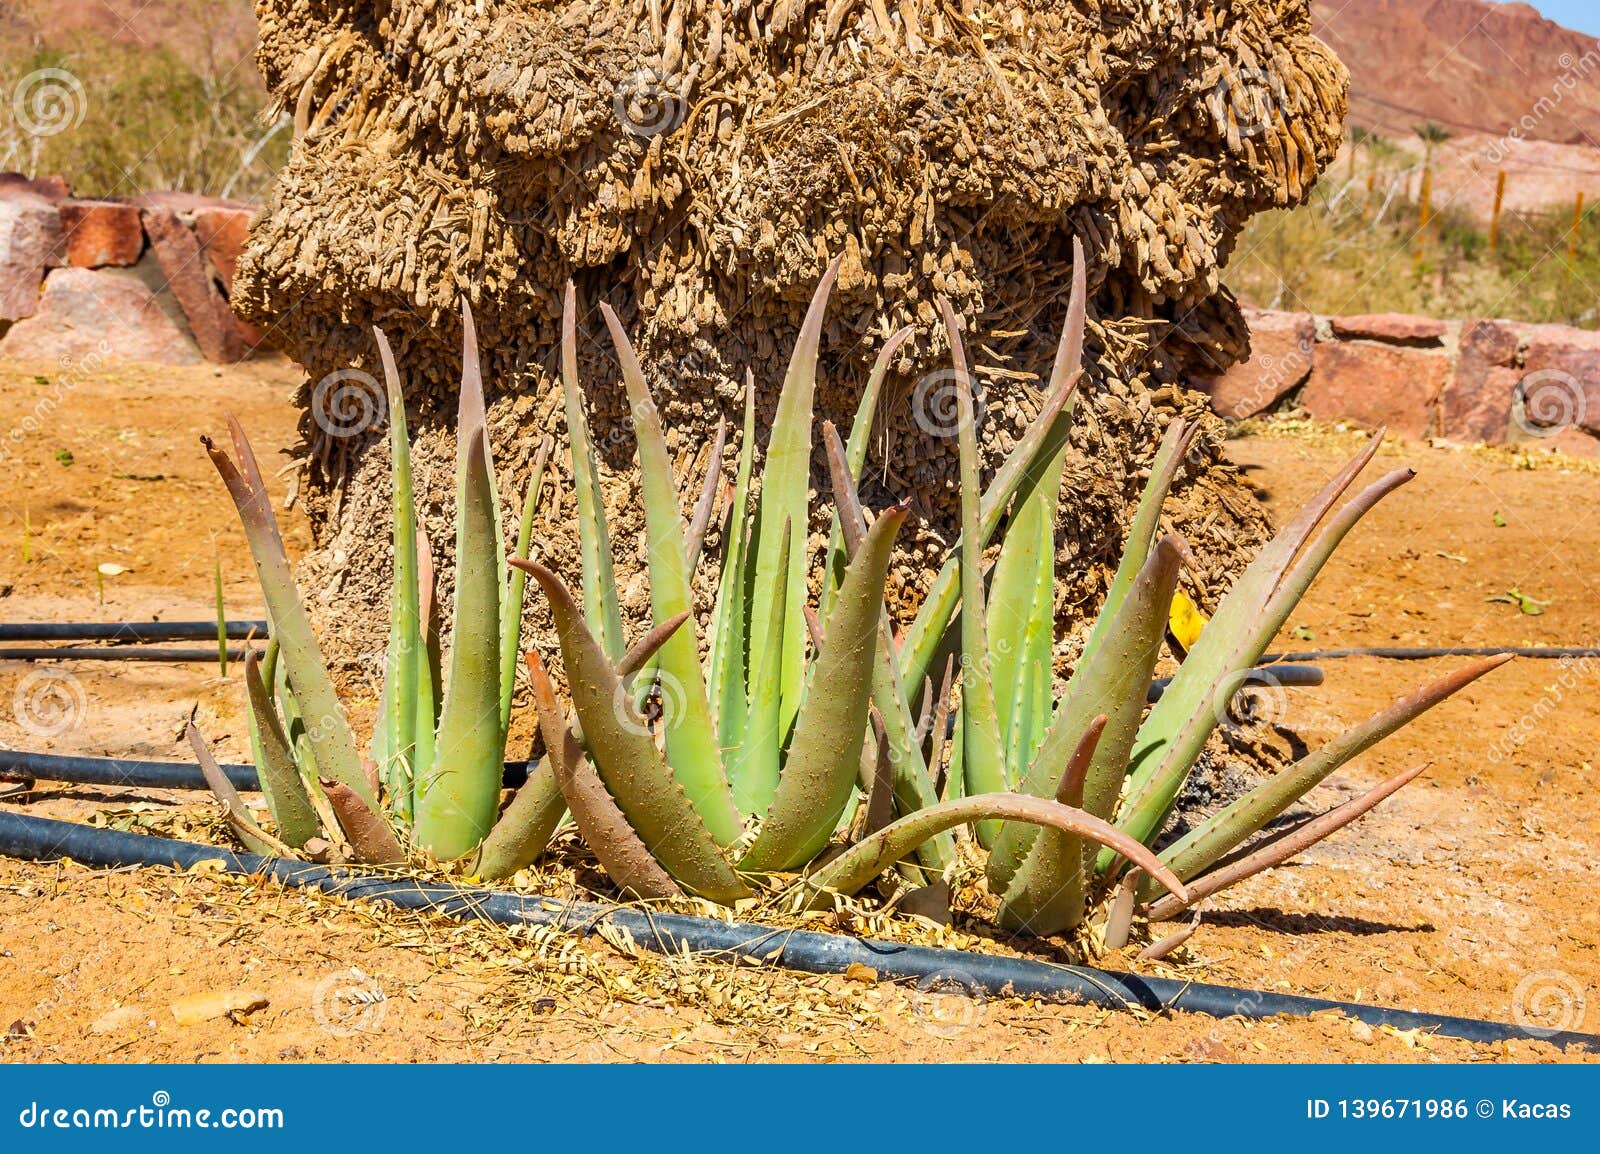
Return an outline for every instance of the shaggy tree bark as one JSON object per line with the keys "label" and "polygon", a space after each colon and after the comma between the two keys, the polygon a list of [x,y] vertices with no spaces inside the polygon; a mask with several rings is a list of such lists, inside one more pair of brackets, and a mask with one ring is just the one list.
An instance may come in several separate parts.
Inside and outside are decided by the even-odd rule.
{"label": "shaggy tree bark", "polygon": [[[955,457],[935,296],[948,295],[968,326],[991,465],[1033,417],[1065,308],[1074,235],[1086,244],[1092,299],[1089,360],[1060,532],[1060,607],[1068,623],[1091,613],[1120,547],[1123,523],[1164,425],[1204,405],[1181,387],[1187,373],[1221,371],[1247,350],[1240,312],[1218,278],[1240,228],[1254,212],[1297,203],[1338,150],[1347,74],[1310,31],[1308,0],[827,0],[261,0],[261,67],[297,126],[293,155],[241,266],[236,303],[307,367],[300,488],[316,532],[310,586],[342,657],[377,651],[384,630],[390,530],[386,449],[340,370],[376,370],[370,324],[382,324],[396,344],[419,442],[415,459],[435,542],[448,543],[450,415],[459,363],[459,298],[469,298],[479,323],[503,491],[518,494],[541,436],[563,434],[555,375],[561,287],[577,281],[584,377],[635,616],[648,610],[633,554],[632,435],[595,304],[606,299],[620,312],[649,370],[689,489],[703,472],[717,417],[737,418],[744,370],[755,373],[764,425],[804,307],[829,259],[844,256],[826,334],[818,414],[847,424],[868,365],[891,331],[915,325],[886,393],[869,467],[868,499],[912,496],[917,514],[890,599],[902,613],[916,601],[956,521]],[[1172,512],[1202,560],[1193,580],[1204,601],[1261,537],[1263,517],[1210,439],[1197,454]],[[564,446],[552,456],[559,500],[545,500],[542,556],[570,576],[576,557]]]}

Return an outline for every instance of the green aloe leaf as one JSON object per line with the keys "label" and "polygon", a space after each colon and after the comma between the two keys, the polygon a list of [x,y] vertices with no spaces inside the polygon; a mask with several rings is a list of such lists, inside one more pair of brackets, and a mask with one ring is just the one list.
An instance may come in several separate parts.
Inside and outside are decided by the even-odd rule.
{"label": "green aloe leaf", "polygon": [[185,734],[194,752],[208,786],[222,804],[228,821],[236,834],[250,851],[272,857],[295,857],[293,851],[283,843],[273,838],[258,826],[250,816],[241,796],[221,769],[203,738],[191,722],[185,726]]}
{"label": "green aloe leaf", "polygon": [[284,668],[277,660],[278,648],[275,640],[268,644],[267,654],[262,666],[263,682],[271,687],[279,709],[283,726],[306,792],[319,819],[325,837],[338,836],[339,824],[318,783],[322,775],[318,774],[315,756],[300,709]]}
{"label": "green aloe leaf", "polygon": [[[1152,922],[1173,917],[1185,908],[1246,879],[1288,861],[1359,818],[1427,770],[1431,763],[1425,763],[1388,778],[1365,794],[1266,842],[1252,852],[1189,883],[1187,897],[1169,893],[1151,906],[1147,914]],[[1171,889],[1165,878],[1157,880]]]}
{"label": "green aloe leaf", "polygon": [[[785,736],[782,726],[781,667],[774,661],[760,666],[759,680],[751,684],[746,724],[727,754],[728,778],[740,813],[753,816],[766,814],[777,794]],[[776,583],[773,588],[773,608],[768,620],[769,633],[761,645],[769,650],[781,645],[786,626],[789,535],[780,536]]]}
{"label": "green aloe leaf", "polygon": [[[693,621],[663,644],[654,658],[662,681],[667,762],[712,834],[722,845],[731,845],[743,834],[743,822],[730,790],[702,670]],[[657,410],[632,347],[614,312],[604,303],[600,307],[613,342],[629,400],[638,449],[648,549],[647,562],[653,616],[658,622],[693,610],[692,584],[687,570],[684,531],[670,457]]]}
{"label": "green aloe leaf", "polygon": [[[1207,738],[1219,723],[1240,675],[1256,664],[1338,544],[1369,510],[1414,475],[1410,470],[1395,471],[1367,488],[1345,505],[1321,535],[1296,559],[1306,538],[1337,497],[1334,485],[1348,485],[1359,471],[1348,465],[1323,494],[1261,553],[1227,595],[1172,681],[1147,717],[1136,742],[1139,766],[1130,777],[1117,824],[1146,842],[1160,830]],[[1370,448],[1351,465],[1370,458]],[[1208,677],[1201,692],[1198,677]],[[1179,703],[1168,710],[1169,697]]]}
{"label": "green aloe leaf", "polygon": [[411,772],[411,790],[396,799],[397,812],[408,825],[413,820],[415,804],[415,783],[430,772],[434,764],[439,714],[443,696],[443,662],[436,572],[431,545],[425,526],[419,518],[415,525],[420,603],[420,625],[422,640],[422,664],[419,672],[415,726],[416,746]]}
{"label": "green aloe leaf", "polygon": [[1038,552],[1037,593],[1025,635],[1025,659],[1031,671],[1024,682],[1029,695],[1026,714],[1014,727],[1014,742],[1008,749],[1009,765],[1025,766],[1043,740],[1053,719],[1055,688],[1056,555],[1054,526],[1059,512],[1059,491],[1053,491],[1041,523],[1041,546]]}
{"label": "green aloe leaf", "polygon": [[557,703],[552,685],[539,654],[529,651],[527,657],[541,732],[546,746],[546,758],[582,836],[619,890],[645,900],[682,897],[682,890],[640,840],[586,756]]}
{"label": "green aloe leaf", "polygon": [[245,677],[250,715],[250,730],[255,761],[262,790],[277,826],[279,839],[294,849],[300,849],[310,839],[320,834],[320,824],[294,759],[290,744],[263,678],[256,652],[252,647],[246,651]]}
{"label": "green aloe leaf", "polygon": [[993,686],[1004,764],[1013,769],[1025,764],[1032,752],[1036,684],[1051,677],[1050,639],[1053,622],[1054,582],[1041,579],[1043,556],[1053,556],[1054,499],[1050,486],[1040,485],[1021,503],[1005,533],[990,577],[986,613],[987,652],[989,675]]}
{"label": "green aloe leaf", "polygon": [[[1088,876],[1084,839],[1077,833],[1043,827],[1032,827],[1036,830],[1031,849],[1007,891],[998,914],[999,924],[1008,929],[1044,936],[1074,930],[1084,918]],[[1081,809],[1086,780],[1109,718],[1103,713],[1089,722],[1059,779],[1055,800],[1062,805]],[[1017,828],[1018,823],[1007,823],[1006,829]]]}
{"label": "green aloe leaf", "polygon": [[1253,665],[1285,624],[1315,579],[1350,532],[1379,502],[1415,478],[1415,471],[1407,468],[1390,472],[1360,492],[1343,507],[1294,561],[1282,577],[1268,602],[1263,617],[1255,622],[1254,633],[1249,642]]}
{"label": "green aloe leaf", "polygon": [[[912,325],[891,334],[876,358],[860,398],[843,455],[850,478],[859,485],[865,464],[874,418],[883,386],[894,357],[916,330]],[[820,616],[826,620],[848,561],[838,510],[832,516],[821,602]]]}
{"label": "green aloe leaf", "polygon": [[393,571],[390,630],[381,703],[374,738],[374,753],[380,767],[391,807],[403,814],[411,811],[419,718],[416,704],[422,689],[424,652],[416,532],[416,512],[404,394],[392,349],[383,331],[373,327],[386,382],[391,462],[393,535]]}
{"label": "green aloe leaf", "polygon": [[680,885],[713,901],[729,904],[750,894],[660,754],[647,727],[631,712],[626,687],[589,628],[567,588],[554,573],[535,561],[516,561],[538,581],[551,608],[583,740],[605,786],[645,846]]}
{"label": "green aloe leaf", "polygon": [[463,302],[464,350],[457,430],[456,581],[449,662],[432,766],[416,783],[414,841],[443,861],[458,858],[477,848],[492,829],[497,813],[503,774],[504,746],[500,728],[500,614],[504,571],[475,330],[470,310]]}
{"label": "green aloe leaf", "polygon": [[373,865],[399,864],[405,861],[405,854],[389,824],[349,788],[341,783],[325,778],[319,783],[358,862]]}
{"label": "green aloe leaf", "polygon": [[[962,534],[959,556],[962,613],[961,626],[964,767],[967,794],[997,793],[1010,788],[989,660],[990,646],[988,637],[982,562],[981,534],[979,462],[971,384],[955,314],[948,301],[940,297],[939,304],[950,344],[957,402]],[[997,823],[987,822],[978,826],[978,840],[988,849],[1000,831]]]}
{"label": "green aloe leaf", "polygon": [[[1073,400],[1081,378],[1087,298],[1081,243],[1074,239],[1075,260],[1072,293],[1045,401],[1033,422],[1008,455],[982,495],[979,510],[980,535],[978,551],[986,548],[1018,492],[1029,492],[1045,478],[1059,479],[1061,454],[1070,434]],[[899,660],[904,683],[918,686],[926,678],[941,647],[961,597],[958,556],[946,561],[903,639]]]}
{"label": "green aloe leaf", "polygon": [[244,434],[230,417],[235,445],[245,447],[240,455],[244,472],[206,437],[201,440],[228,489],[240,517],[253,558],[286,675],[303,714],[317,721],[305,731],[321,772],[348,785],[372,805],[377,802],[363,772],[352,732],[336,693],[293,577],[275,518]]}
{"label": "green aloe leaf", "polygon": [[747,511],[755,438],[755,387],[747,369],[744,422],[734,489],[730,503],[728,532],[725,537],[711,627],[707,665],[709,672],[708,696],[716,713],[719,743],[731,762],[747,731],[748,696],[747,692],[746,631],[747,556],[750,520]]}
{"label": "green aloe leaf", "polygon": [[[1022,775],[1020,790],[1034,796],[1048,796],[1056,787],[1072,755],[1099,715],[1108,718],[1087,772],[1081,806],[1096,816],[1108,819],[1116,803],[1144,707],[1180,565],[1189,550],[1181,537],[1171,534],[1158,543],[1134,581],[1099,649],[1075,669],[1046,738]],[[1010,896],[1016,874],[1034,847],[1035,832],[1027,826],[1006,826],[995,843],[987,865],[991,889]],[[1063,867],[1040,864],[1034,872],[1060,877]]]}
{"label": "green aloe leaf", "polygon": [[[500,724],[503,744],[509,729],[521,638],[522,619],[525,602],[527,574],[520,569],[508,567],[506,595],[503,604],[501,625],[500,672]],[[542,440],[536,455],[522,508],[514,556],[525,561],[530,555],[533,531],[546,469],[552,446],[552,440],[547,437]]]}
{"label": "green aloe leaf", "polygon": [[485,879],[496,880],[510,877],[535,862],[543,853],[567,809],[556,766],[556,757],[550,753],[538,763],[530,763],[528,777],[507,806],[480,847],[472,871]]}
{"label": "green aloe leaf", "polygon": [[252,446],[239,422],[229,413],[227,419],[230,436],[241,471],[253,500],[267,524],[268,532],[281,548],[283,544],[280,528],[272,511],[261,471]]}
{"label": "green aloe leaf", "polygon": [[1466,686],[1513,659],[1507,654],[1475,662],[1402,698],[1384,710],[1271,777],[1206,820],[1160,855],[1182,880],[1196,877],[1226,856],[1344,765]]}
{"label": "green aloe leaf", "polygon": [[755,531],[749,637],[763,640],[771,634],[780,535],[788,537],[784,639],[781,647],[751,646],[749,685],[761,684],[766,665],[777,662],[782,690],[781,724],[787,730],[798,710],[805,670],[806,630],[803,613],[806,591],[809,477],[813,440],[813,407],[819,350],[828,297],[839,270],[840,258],[836,258],[824,273],[801,326],[778,399],[763,468]]}
{"label": "green aloe leaf", "polygon": [[1148,716],[1140,736],[1141,763],[1130,783],[1137,792],[1155,775],[1158,758],[1149,755],[1174,743],[1182,731],[1204,712],[1209,713],[1216,685],[1233,671],[1255,663],[1241,657],[1244,641],[1285,572],[1320,522],[1378,450],[1382,435],[1375,437],[1327,483],[1321,492],[1298,512],[1261,551],[1229,589],[1197,644],[1191,649],[1174,678]]}
{"label": "green aloe leaf", "polygon": [[811,690],[804,698],[778,788],[759,833],[740,866],[755,873],[794,869],[811,861],[827,843],[855,787],[868,714],[878,627],[883,614],[883,593],[895,537],[907,516],[907,506],[896,506],[880,514],[851,564],[825,627],[823,645],[813,664]]}
{"label": "green aloe leaf", "polygon": [[1099,614],[1086,641],[1082,660],[1087,660],[1102,643],[1134,581],[1146,562],[1159,533],[1162,510],[1199,427],[1180,418],[1170,422],[1152,462],[1150,474],[1130,526],[1122,557]]}
{"label": "green aloe leaf", "polygon": [[[895,659],[887,614],[880,616],[872,688],[872,703],[880,715],[891,755],[890,760],[895,799],[902,812],[910,813],[938,802],[937,792],[922,751],[922,745]],[[841,444],[833,424],[824,421],[824,438],[829,475],[835,499],[835,524],[840,533],[840,546],[847,564],[857,554],[868,532],[846,445]],[[940,874],[955,859],[954,839],[947,833],[941,833],[919,847],[918,854],[925,866]]]}
{"label": "green aloe leaf", "polygon": [[1104,845],[1160,878],[1165,883],[1182,885],[1148,849],[1102,820],[1053,800],[1009,793],[970,796],[943,802],[901,819],[849,849],[806,878],[803,884],[812,908],[827,906],[832,895],[853,895],[896,862],[910,854],[918,844],[937,833],[962,825],[983,821],[1025,821],[1053,828]]}
{"label": "green aloe leaf", "polygon": [[600,637],[606,654],[614,661],[621,657],[625,647],[610,538],[599,481],[598,464],[583,407],[583,400],[578,379],[576,329],[576,298],[574,285],[569,281],[566,286],[562,319],[561,374],[565,414],[571,453],[573,492],[578,519],[584,611],[591,630]]}

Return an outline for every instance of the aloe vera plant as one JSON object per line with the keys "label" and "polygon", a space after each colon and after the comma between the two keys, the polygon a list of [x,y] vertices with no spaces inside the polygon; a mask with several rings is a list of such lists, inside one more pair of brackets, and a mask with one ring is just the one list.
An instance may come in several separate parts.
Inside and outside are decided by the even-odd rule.
{"label": "aloe vera plant", "polygon": [[[1157,851],[1180,792],[1235,695],[1340,541],[1409,471],[1391,473],[1333,510],[1378,449],[1376,437],[1269,543],[1233,585],[1153,708],[1146,705],[1188,545],[1159,526],[1195,429],[1174,419],[1162,437],[1114,579],[1062,692],[1056,692],[1055,536],[1086,325],[1085,263],[1079,248],[1063,335],[1037,417],[986,483],[980,474],[976,415],[959,322],[941,301],[957,397],[962,532],[914,620],[897,634],[884,607],[884,586],[908,504],[868,511],[857,488],[882,385],[906,330],[884,343],[847,439],[821,422],[831,528],[823,555],[809,556],[815,383],[821,332],[837,261],[822,278],[793,351],[758,468],[754,387],[749,383],[732,484],[719,502],[726,428],[720,428],[689,515],[644,372],[615,314],[600,305],[632,412],[652,624],[629,644],[577,366],[576,298],[567,288],[560,359],[582,580],[578,593],[528,552],[542,453],[511,556],[503,545],[471,316],[467,315],[457,446],[456,595],[450,654],[441,656],[430,550],[415,514],[403,404],[392,353],[377,334],[390,394],[396,561],[389,650],[370,763],[360,761],[295,588],[248,443],[234,426],[238,463],[211,449],[242,516],[262,580],[275,638],[264,660],[246,662],[253,744],[275,830],[253,824],[219,772],[210,775],[239,836],[263,852],[314,853],[331,841],[359,861],[397,861],[421,852],[499,878],[537,859],[566,811],[619,890],[646,899],[696,896],[729,905],[777,883],[799,904],[820,907],[857,893],[887,872],[926,883],[958,866],[962,844],[976,846],[1004,928],[1038,934],[1074,933],[1107,907],[1106,942],[1121,940],[1138,904],[1158,920],[1299,852],[1347,824],[1419,774],[1409,770],[1355,801],[1280,833],[1252,841],[1338,768],[1504,660],[1477,662],[1417,691],[1281,772]],[[503,813],[496,813],[526,578],[549,604],[556,649],[524,653],[545,756]],[[699,567],[713,566],[714,603],[695,603]],[[721,505],[718,549],[706,550]]]}
{"label": "aloe vera plant", "polygon": [[[866,767],[877,761],[869,716],[895,745],[901,818],[866,831],[820,877],[832,891],[859,890],[884,866],[938,842],[958,824],[1003,818],[1069,833],[1138,862],[1181,890],[1181,883],[1144,847],[1070,805],[998,791],[939,805],[896,671],[883,598],[895,538],[909,514],[907,505],[891,506],[866,524],[853,481],[835,477],[836,517],[823,596],[815,610],[808,602],[806,557],[816,358],[834,266],[817,290],[784,379],[760,477],[754,475],[754,396],[747,396],[746,419],[717,567],[717,592],[703,661],[690,589],[709,521],[709,482],[687,527],[659,416],[628,338],[609,309],[601,305],[629,400],[636,437],[654,627],[629,650],[608,639],[607,623],[620,620],[609,557],[599,547],[583,549],[583,605],[556,573],[534,560],[511,561],[537,581],[550,605],[571,700],[563,709],[540,653],[527,655],[545,744],[578,827],[615,882],[641,897],[694,895],[724,903],[748,897],[756,879],[806,871],[851,823]],[[576,375],[574,300],[569,291],[561,361],[576,478],[591,475],[593,458]],[[597,501],[578,501],[581,542],[609,542],[605,511]],[[847,450],[827,428],[845,478],[864,462],[866,423],[860,420]],[[641,676],[659,683],[663,711],[658,733],[640,714]],[[870,409],[904,332],[887,342],[870,379],[862,410]]]}
{"label": "aloe vera plant", "polygon": [[[387,382],[392,483],[394,567],[389,641],[370,757],[363,759],[311,629],[249,441],[237,423],[229,420],[235,456],[204,442],[238,510],[260,579],[273,639],[264,660],[250,652],[245,669],[253,755],[277,832],[270,835],[251,822],[233,797],[219,792],[240,835],[256,849],[390,865],[417,856],[456,862],[484,876],[504,877],[538,858],[565,810],[552,766],[537,764],[502,815],[500,797],[525,591],[525,577],[506,562],[472,315],[463,308],[464,356],[457,427],[455,598],[449,652],[442,652],[431,550],[416,514],[404,404],[396,362],[382,331],[374,331]],[[526,556],[549,443],[542,446],[522,514],[517,550]],[[198,752],[204,743],[191,731]]]}
{"label": "aloe vera plant", "polygon": [[[971,388],[958,322],[943,305],[956,385],[963,532],[915,620],[896,638],[883,608],[882,583],[904,505],[869,515],[856,491],[881,379],[904,334],[894,335],[873,370],[847,445],[825,421],[821,430],[834,506],[817,610],[805,603],[804,528],[817,342],[833,270],[820,285],[785,377],[757,494],[752,500],[753,409],[747,406],[703,663],[688,589],[698,548],[684,547],[682,506],[655,408],[625,334],[603,306],[639,433],[640,472],[655,620],[667,623],[620,656],[598,627],[617,618],[615,582],[593,550],[584,552],[584,607],[550,569],[523,561],[550,600],[572,696],[569,710],[557,703],[542,655],[529,653],[545,740],[584,836],[615,880],[644,897],[694,893],[724,902],[746,895],[752,875],[803,874],[793,892],[811,906],[857,892],[890,867],[924,878],[953,864],[949,831],[968,826],[988,853],[985,869],[1004,927],[1038,934],[1073,932],[1113,889],[1141,899],[1159,917],[1283,859],[1275,841],[1241,855],[1238,849],[1349,760],[1501,662],[1481,661],[1426,687],[1272,778],[1158,853],[1151,848],[1228,704],[1337,545],[1364,513],[1411,475],[1394,472],[1362,492],[1312,536],[1376,451],[1376,437],[1242,574],[1154,709],[1146,706],[1171,602],[1190,550],[1180,536],[1160,533],[1161,510],[1195,430],[1174,420],[1161,443],[1104,606],[1062,695],[1054,687],[1054,534],[1087,316],[1081,253],[1064,331],[1040,416],[985,486],[981,483]],[[652,666],[670,685],[659,735],[637,714],[639,650],[674,645],[677,657]],[[1278,839],[1295,852],[1348,823],[1399,785],[1387,782],[1366,805],[1341,808]],[[959,700],[930,688],[937,654],[954,653],[962,671]],[[589,456],[577,382],[569,371],[564,382],[576,456]],[[584,541],[608,540],[603,511],[580,505]],[[576,364],[574,325],[567,324],[563,364]],[[946,743],[944,718],[955,710],[954,738]]]}

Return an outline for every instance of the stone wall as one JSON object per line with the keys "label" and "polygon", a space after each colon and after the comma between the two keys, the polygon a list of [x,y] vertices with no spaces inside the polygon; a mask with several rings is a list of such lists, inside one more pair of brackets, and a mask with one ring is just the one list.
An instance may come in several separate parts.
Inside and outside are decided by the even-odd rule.
{"label": "stone wall", "polygon": [[91,356],[180,364],[239,361],[261,342],[261,333],[234,317],[229,305],[234,274],[254,210],[247,204],[167,190],[107,199],[76,198],[63,178],[34,180],[0,172],[0,357],[56,361]]}
{"label": "stone wall", "polygon": [[1190,382],[1210,396],[1214,410],[1232,421],[1279,409],[1296,408],[1317,419],[1387,427],[1396,435],[1466,443],[1532,444],[1585,456],[1600,456],[1600,333],[1558,325],[1537,325],[1498,320],[1449,321],[1394,314],[1324,318],[1300,313],[1246,309],[1252,340],[1252,357],[1220,377]]}

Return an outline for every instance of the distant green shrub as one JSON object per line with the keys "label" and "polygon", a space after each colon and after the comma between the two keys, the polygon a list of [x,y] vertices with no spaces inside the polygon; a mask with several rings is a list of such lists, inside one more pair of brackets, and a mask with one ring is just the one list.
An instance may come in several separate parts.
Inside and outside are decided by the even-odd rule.
{"label": "distant green shrub", "polygon": [[126,194],[158,187],[251,200],[263,200],[276,169],[286,160],[291,135],[287,125],[277,128],[263,116],[268,96],[249,58],[193,59],[170,48],[126,45],[87,33],[68,49],[46,46],[0,47],[0,170],[17,170],[36,177],[59,173],[68,178],[76,194],[88,196]]}
{"label": "distant green shrub", "polygon": [[1575,257],[1568,262],[1573,207],[1556,205],[1544,214],[1504,214],[1498,250],[1490,252],[1486,225],[1455,206],[1436,209],[1420,268],[1416,261],[1418,204],[1399,196],[1384,206],[1386,180],[1379,180],[1374,196],[1367,198],[1363,181],[1342,191],[1339,181],[1325,182],[1303,208],[1259,215],[1244,229],[1225,280],[1243,300],[1259,306],[1337,315],[1395,311],[1457,318],[1498,317],[1528,322],[1600,327],[1596,295],[1586,287],[1600,282],[1600,222],[1588,211],[1579,229]]}

